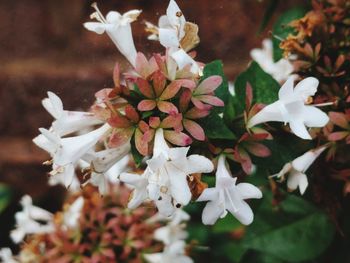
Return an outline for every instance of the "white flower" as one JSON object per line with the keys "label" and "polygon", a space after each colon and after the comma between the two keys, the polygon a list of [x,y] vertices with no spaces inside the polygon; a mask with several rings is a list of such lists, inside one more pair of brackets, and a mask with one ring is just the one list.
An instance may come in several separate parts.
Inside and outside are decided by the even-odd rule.
{"label": "white flower", "polygon": [[243,200],[253,198],[261,198],[262,194],[260,190],[252,184],[246,183],[241,183],[236,185],[237,178],[232,178],[230,172],[226,166],[225,156],[221,155],[218,161],[218,165],[216,175],[216,184],[214,188],[206,188],[197,200],[198,201],[209,201],[206,205],[203,211],[202,218],[203,223],[207,225],[213,225],[217,221],[219,217],[224,218],[227,214],[227,210],[237,218],[243,225],[249,225],[253,220],[253,213],[250,206]]}
{"label": "white flower", "polygon": [[194,173],[207,173],[213,171],[213,165],[210,160],[203,156],[197,155],[191,155],[187,157],[188,147],[181,147],[169,148],[164,138],[163,130],[159,128],[156,132],[153,153],[153,157],[147,161],[148,166],[142,175],[124,174],[120,175],[120,180],[131,185],[135,188],[128,207],[135,207],[141,204],[147,197],[154,201],[160,213],[166,216],[171,216],[175,211],[174,203],[176,207],[186,205],[190,202],[192,195],[187,182],[187,175]]}
{"label": "white flower", "polygon": [[180,240],[179,240],[165,247],[163,252],[161,253],[147,254],[143,255],[147,262],[152,263],[193,263],[193,260],[189,257],[185,255],[185,247],[186,245],[184,241]]}
{"label": "white flower", "polygon": [[57,95],[52,92],[48,92],[48,98],[42,99],[42,104],[47,111],[56,119],[52,124],[51,130],[60,136],[63,136],[86,129],[95,125],[102,124],[102,121],[96,118],[93,114],[88,112],[72,111],[68,111],[63,109],[63,104],[61,100]]}
{"label": "white flower", "polygon": [[131,23],[135,21],[140,14],[142,10],[132,10],[127,12],[122,15],[118,12],[113,11],[109,12],[105,18],[99,10],[95,2],[92,6],[96,11],[90,16],[95,19],[99,22],[90,22],[84,23],[85,28],[98,34],[103,34],[105,31],[117,47],[120,52],[126,57],[131,64],[135,67],[136,61],[137,52],[134,44],[131,27]]}
{"label": "white flower", "polygon": [[250,53],[252,58],[259,64],[262,69],[273,77],[276,81],[281,82],[285,81],[289,77],[293,71],[293,66],[288,59],[283,58],[276,62],[274,62],[273,57],[273,50],[272,41],[269,39],[264,39],[262,45],[263,43],[263,49],[253,49]]}
{"label": "white flower", "polygon": [[1,248],[0,251],[0,256],[1,262],[6,263],[17,263],[20,261],[17,261],[14,257],[10,248]]}
{"label": "white flower", "polygon": [[174,213],[169,217],[167,217],[159,213],[157,213],[153,216],[147,220],[147,222],[152,224],[153,223],[161,221],[168,221],[168,224],[173,225],[178,225],[183,222],[186,221],[190,220],[190,215],[182,209],[176,209]]}
{"label": "white flower", "polygon": [[329,119],[327,115],[319,109],[310,105],[305,105],[309,98],[316,93],[319,81],[315,78],[309,77],[301,81],[293,88],[294,78],[290,77],[279,90],[279,100],[265,107],[248,121],[248,126],[249,128],[261,123],[271,121],[275,121],[289,123],[290,127],[294,134],[304,139],[312,139],[306,128],[307,127],[323,127],[328,123]]}
{"label": "white flower", "polygon": [[150,35],[149,39],[155,40],[159,40],[161,45],[168,49],[168,54],[171,58],[175,60],[180,70],[184,68],[185,66],[190,65],[191,67],[190,69],[192,73],[197,74],[202,74],[201,69],[198,64],[186,51],[188,51],[186,47],[181,47],[181,42],[186,34],[185,30],[186,20],[182,12],[174,0],[170,0],[166,13],[166,15],[164,15],[159,18],[158,27],[148,22],[146,25],[149,31],[154,33]]}
{"label": "white flower", "polygon": [[86,134],[78,136],[65,138],[61,138],[55,134],[43,128],[39,129],[40,131],[50,143],[49,152],[53,159],[53,170],[51,173],[52,176],[60,176],[63,181],[65,186],[68,187],[73,182],[75,173],[75,167],[78,161],[88,152],[93,148],[96,144],[105,134],[110,128],[109,124],[105,124],[97,129]]}
{"label": "white flower", "polygon": [[[22,241],[25,235],[29,234],[42,233],[46,233],[50,232],[54,230],[53,221],[53,215],[49,212],[41,208],[37,207],[32,204],[32,200],[30,196],[26,195],[27,196],[23,196],[20,202],[23,208],[23,210],[15,214],[16,225],[16,229],[12,230],[10,235],[13,242],[18,243]],[[43,222],[45,223],[39,223],[38,221]]]}
{"label": "white flower", "polygon": [[70,229],[74,229],[79,227],[79,219],[81,215],[81,212],[83,208],[84,204],[84,198],[81,196],[80,196],[73,202],[63,214],[63,226],[66,227]]}
{"label": "white flower", "polygon": [[281,171],[278,174],[271,176],[284,179],[285,175],[289,173],[288,177],[287,184],[288,189],[293,191],[299,188],[300,193],[303,195],[308,185],[308,181],[307,177],[305,173],[312,164],[318,157],[318,156],[328,147],[324,146],[317,149],[310,150],[292,161],[292,162],[285,164]]}
{"label": "white flower", "polygon": [[[118,178],[121,173],[125,171],[127,163],[125,161],[124,157],[128,155],[130,151],[131,147],[129,141],[119,147],[107,149],[99,152],[91,151],[84,155],[82,159],[88,163],[91,170],[91,177],[89,181],[92,184],[98,187],[100,194],[103,195],[107,194],[108,190],[108,186],[109,182],[116,181],[115,179]],[[113,168],[114,172],[113,176],[116,177],[111,180],[107,177],[113,174],[107,173]],[[118,174],[115,173],[119,170]],[[129,159],[127,157],[127,162]]]}

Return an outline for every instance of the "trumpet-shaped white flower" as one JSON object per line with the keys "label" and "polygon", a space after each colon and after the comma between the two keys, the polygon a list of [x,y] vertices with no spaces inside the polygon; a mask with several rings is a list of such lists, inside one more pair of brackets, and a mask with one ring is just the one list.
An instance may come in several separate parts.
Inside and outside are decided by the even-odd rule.
{"label": "trumpet-shaped white flower", "polygon": [[102,124],[102,121],[96,118],[93,114],[88,112],[72,111],[68,111],[63,109],[63,104],[61,100],[57,95],[52,92],[48,92],[48,97],[42,100],[42,104],[47,111],[56,119],[52,124],[51,130],[60,136],[64,136],[72,133],[86,129],[95,125]]}
{"label": "trumpet-shaped white flower", "polygon": [[327,147],[325,146],[316,149],[310,150],[292,161],[292,162],[285,164],[281,171],[278,174],[271,176],[284,179],[285,175],[288,174],[287,186],[289,190],[293,191],[299,188],[300,194],[304,194],[305,190],[307,189],[308,183],[307,175],[305,173],[312,164]]}
{"label": "trumpet-shaped white flower", "polygon": [[14,257],[10,248],[1,248],[0,251],[0,257],[1,261],[0,262],[7,263],[17,263],[20,261],[17,261]]}
{"label": "trumpet-shaped white flower", "polygon": [[52,176],[60,176],[63,181],[65,186],[67,187],[73,183],[75,172],[75,167],[78,161],[88,152],[93,148],[96,144],[105,134],[110,128],[109,124],[105,124],[97,129],[93,131],[83,135],[72,137],[65,138],[61,138],[55,134],[43,128],[39,129],[42,134],[49,141],[50,145],[49,152],[53,159],[53,170],[51,173]]}
{"label": "trumpet-shaped white flower", "polygon": [[328,123],[329,117],[322,110],[310,105],[305,105],[309,98],[316,93],[319,81],[315,78],[309,77],[301,81],[293,88],[294,78],[290,77],[284,84],[279,91],[279,100],[265,107],[250,119],[248,123],[249,128],[261,123],[272,121],[276,121],[280,122],[289,123],[290,127],[294,134],[304,139],[312,139],[306,128],[307,127],[323,127]]}
{"label": "trumpet-shaped white flower", "polygon": [[293,66],[288,59],[283,58],[276,62],[274,62],[273,57],[273,50],[272,41],[269,39],[264,39],[262,43],[263,47],[262,49],[253,49],[250,53],[251,57],[256,61],[265,72],[271,75],[276,81],[281,82],[286,81],[293,71]]}
{"label": "trumpet-shaped white flower", "polygon": [[[22,198],[20,202],[23,208],[23,210],[16,213],[15,216],[16,224],[16,228],[11,232],[10,236],[14,243],[18,243],[22,241],[24,237],[28,234],[42,233],[46,233],[50,232],[54,230],[53,221],[53,215],[49,212],[32,204],[32,200],[30,196],[27,195]],[[46,222],[44,223],[40,223],[37,221]]]}
{"label": "trumpet-shaped white flower", "polygon": [[156,132],[153,153],[153,157],[147,161],[148,166],[142,175],[136,175],[127,173],[120,176],[120,180],[128,184],[132,185],[135,189],[129,204],[129,208],[136,207],[142,203],[145,199],[149,198],[154,201],[160,213],[166,216],[170,216],[176,211],[174,206],[179,207],[188,204],[192,195],[187,182],[187,175],[194,173],[207,173],[213,171],[213,165],[210,160],[203,156],[197,155],[186,156],[190,147],[181,147],[169,148],[164,138],[163,130],[159,128]]}
{"label": "trumpet-shaped white flower", "polygon": [[83,208],[84,204],[84,198],[81,196],[80,196],[72,203],[64,213],[63,216],[63,226],[68,228],[71,229],[79,228],[79,219],[81,215],[81,212]]}
{"label": "trumpet-shaped white flower", "polygon": [[184,241],[180,240],[179,240],[165,247],[163,252],[161,253],[147,254],[143,255],[147,262],[152,263],[193,263],[193,260],[189,257],[185,255],[185,247],[186,245]]}
{"label": "trumpet-shaped white flower", "polygon": [[186,48],[181,46],[181,40],[185,37],[186,33],[185,30],[186,20],[182,12],[177,4],[174,0],[170,0],[166,13],[166,15],[164,15],[159,18],[158,27],[150,23],[145,23],[151,32],[157,32],[150,35],[149,39],[154,40],[159,40],[161,45],[168,49],[168,54],[171,58],[175,60],[180,70],[189,65],[191,66],[191,72],[195,74],[201,74],[201,69],[198,64],[187,52]]}
{"label": "trumpet-shaped white flower", "polygon": [[118,12],[114,11],[109,12],[105,18],[97,7],[96,2],[92,6],[96,11],[91,16],[92,19],[95,19],[99,22],[90,22],[84,23],[85,28],[98,34],[103,34],[105,31],[117,47],[120,52],[126,57],[131,64],[135,67],[136,61],[137,52],[134,44],[131,27],[131,23],[137,20],[137,18],[140,14],[142,10],[132,10],[127,12],[122,15]]}
{"label": "trumpet-shaped white flower", "polygon": [[218,161],[218,165],[216,175],[216,184],[214,188],[206,188],[197,200],[198,201],[209,201],[206,205],[203,211],[202,218],[203,223],[207,225],[213,225],[218,219],[226,216],[228,211],[240,221],[243,225],[249,225],[253,220],[253,213],[250,206],[243,200],[253,198],[261,198],[262,194],[260,190],[252,184],[246,183],[240,183],[236,185],[237,178],[232,178],[230,172],[226,166],[225,156],[221,155]]}
{"label": "trumpet-shaped white flower", "polygon": [[[98,187],[100,194],[103,195],[107,194],[108,190],[108,186],[109,182],[117,182],[120,174],[126,170],[129,158],[124,158],[129,154],[131,147],[129,141],[123,145],[117,148],[113,148],[104,150],[98,152],[92,151],[83,156],[82,159],[88,163],[92,171],[90,180],[88,181],[92,184]],[[113,174],[108,172],[113,168]],[[114,176],[110,179],[109,176]]]}

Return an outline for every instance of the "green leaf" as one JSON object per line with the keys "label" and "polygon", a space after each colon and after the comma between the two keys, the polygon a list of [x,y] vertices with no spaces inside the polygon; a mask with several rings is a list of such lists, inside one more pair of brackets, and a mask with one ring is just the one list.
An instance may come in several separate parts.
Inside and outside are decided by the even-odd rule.
{"label": "green leaf", "polygon": [[259,29],[259,33],[261,33],[266,27],[270,21],[275,11],[279,4],[280,0],[270,0],[266,9],[264,15],[262,22]]}
{"label": "green leaf", "polygon": [[289,10],[280,16],[273,28],[273,55],[274,61],[277,61],[281,59],[283,54],[282,50],[279,47],[280,43],[280,39],[285,39],[288,35],[293,33],[294,29],[288,26],[289,23],[304,16],[306,12],[305,8],[298,7]]}
{"label": "green leaf", "polygon": [[210,115],[205,118],[200,120],[200,124],[204,130],[207,137],[211,139],[226,139],[231,140],[236,138],[235,134],[227,127],[224,121],[216,112],[212,112]]}
{"label": "green leaf", "polygon": [[135,140],[134,135],[133,135],[130,142],[131,144],[131,153],[135,162],[136,167],[138,168],[141,164],[144,157],[139,153],[135,145]]}
{"label": "green leaf", "polygon": [[263,170],[270,172],[269,175],[279,172],[285,164],[291,161],[304,153],[311,148],[314,148],[313,142],[309,141],[302,140],[293,134],[284,133],[279,135],[277,134],[274,135],[274,139],[265,141],[264,144],[270,149],[271,153],[270,157],[262,158],[257,158],[252,156],[253,163]]}
{"label": "green leaf", "polygon": [[0,184],[0,213],[6,209],[6,208],[9,204],[11,200],[11,192],[10,188],[4,185],[5,184]]}
{"label": "green leaf", "polygon": [[232,121],[233,121],[236,116],[235,105],[235,100],[233,96],[229,94],[228,99],[226,105],[225,103],[224,115],[223,117],[226,124],[230,125]]}
{"label": "green leaf", "polygon": [[[218,60],[213,61],[213,62],[206,64],[203,71],[203,75],[201,79],[201,81],[202,81],[207,78],[214,75],[218,75],[222,77],[223,81],[221,85],[215,90],[215,95],[219,98],[224,101],[225,105],[227,104],[229,93],[228,86],[228,82],[223,70],[223,65],[222,61]],[[221,113],[224,109],[224,107],[218,107],[215,109],[218,109]]]}
{"label": "green leaf", "polygon": [[288,262],[310,260],[319,256],[329,245],[333,238],[334,232],[334,227],[327,216],[316,208],[311,204],[299,197],[289,194],[278,208],[271,207],[271,194],[266,192],[264,195],[264,199],[262,204],[256,212],[255,220],[248,230],[246,238],[243,242],[244,247],[268,254]]}
{"label": "green leaf", "polygon": [[216,233],[220,233],[231,232],[238,229],[238,228],[243,226],[242,225],[231,213],[228,213],[223,219],[219,219],[213,227],[213,232]]}
{"label": "green leaf", "polygon": [[246,90],[246,86],[248,82],[251,84],[253,91],[253,103],[258,103],[270,104],[278,99],[278,91],[280,86],[272,76],[263,71],[257,63],[253,61],[245,72],[241,73],[237,78],[235,84],[235,100],[234,104],[236,109],[236,113],[238,114],[243,112],[245,107]]}

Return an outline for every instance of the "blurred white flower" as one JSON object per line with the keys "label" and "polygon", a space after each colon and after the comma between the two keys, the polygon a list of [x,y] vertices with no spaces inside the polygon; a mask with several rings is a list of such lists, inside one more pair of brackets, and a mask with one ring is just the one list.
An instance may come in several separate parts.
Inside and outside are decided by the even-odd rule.
{"label": "blurred white flower", "polygon": [[193,260],[189,257],[185,255],[185,247],[186,245],[184,241],[180,240],[179,240],[165,247],[163,252],[161,253],[147,254],[143,255],[147,262],[152,263],[193,263]]}
{"label": "blurred white flower", "polygon": [[[74,180],[75,172],[75,167],[80,159],[93,148],[96,144],[105,134],[110,128],[109,124],[105,124],[97,129],[83,135],[65,138],[61,138],[57,135],[43,128],[39,129],[42,134],[50,143],[49,152],[53,159],[53,169],[51,175],[56,177],[59,176],[61,177],[66,187],[70,186]],[[33,141],[36,143],[38,141]]]}
{"label": "blurred white flower", "polygon": [[292,161],[292,162],[285,164],[281,171],[278,174],[271,176],[284,179],[285,175],[288,174],[287,185],[288,189],[292,191],[296,190],[298,187],[301,194],[305,194],[304,193],[308,185],[308,181],[307,176],[305,173],[312,164],[318,157],[318,156],[328,147],[324,146],[317,149],[310,150]]}
{"label": "blurred white flower", "polygon": [[264,71],[272,76],[276,81],[280,83],[286,80],[290,76],[294,69],[293,66],[288,59],[283,58],[276,62],[274,62],[273,57],[273,45],[271,39],[264,39],[262,43],[263,47],[262,49],[253,49],[250,53],[253,60],[257,62]]}
{"label": "blurred white flower", "polygon": [[164,138],[163,129],[158,129],[156,132],[153,153],[153,157],[147,161],[148,166],[142,175],[136,175],[125,173],[120,176],[120,180],[128,184],[132,185],[135,189],[128,207],[136,207],[148,198],[154,201],[160,213],[166,216],[171,216],[175,211],[174,205],[178,208],[189,203],[192,195],[187,182],[187,175],[194,173],[207,173],[213,171],[213,165],[210,160],[203,156],[197,155],[186,156],[190,147],[179,147],[169,148]]}
{"label": "blurred white flower", "polygon": [[102,124],[102,121],[96,118],[93,114],[88,112],[72,111],[68,111],[63,109],[63,104],[61,100],[57,95],[52,92],[48,92],[48,98],[42,99],[42,104],[44,107],[55,119],[50,129],[60,136],[63,136],[89,128],[95,125]]}
{"label": "blurred white flower", "polygon": [[27,234],[46,233],[50,232],[54,230],[53,219],[53,215],[49,212],[39,207],[33,205],[31,197],[27,195],[22,197],[20,202],[23,209],[15,214],[16,228],[12,230],[10,236],[14,243],[18,243],[22,241]]}
{"label": "blurred white flower", "polygon": [[68,228],[71,229],[79,228],[79,219],[81,215],[81,212],[83,208],[84,204],[84,198],[81,196],[80,196],[71,204],[70,205],[66,211],[64,211],[63,216],[63,226]]}
{"label": "blurred white flower", "polygon": [[316,78],[309,77],[301,81],[294,88],[294,78],[290,77],[279,90],[279,100],[265,107],[250,119],[247,126],[249,128],[261,123],[272,121],[276,121],[280,122],[289,123],[290,127],[294,134],[304,139],[312,139],[306,128],[307,127],[323,127],[328,123],[329,119],[326,113],[315,107],[310,105],[305,105],[311,97],[316,93],[319,82]]}
{"label": "blurred white flower", "polygon": [[252,222],[254,216],[250,206],[243,200],[253,198],[261,198],[262,194],[260,190],[252,184],[246,183],[241,183],[236,185],[237,178],[232,178],[230,172],[226,166],[225,155],[220,155],[216,175],[216,184],[214,188],[206,188],[197,200],[198,201],[209,201],[204,208],[202,215],[202,220],[205,225],[213,225],[220,218],[227,216],[227,210],[243,224],[248,225]]}
{"label": "blurred white flower", "polygon": [[19,261],[17,261],[14,257],[10,248],[1,248],[0,251],[0,257],[1,261],[0,262],[7,263],[19,263]]}
{"label": "blurred white flower", "polygon": [[99,22],[90,22],[84,23],[85,28],[98,34],[103,34],[105,31],[117,47],[120,52],[126,57],[131,64],[135,67],[136,62],[136,58],[137,52],[134,44],[131,27],[131,23],[137,20],[137,18],[140,14],[142,10],[132,10],[127,12],[122,15],[118,12],[112,11],[108,13],[106,17],[104,17],[98,8],[96,2],[92,6],[96,11],[91,15],[91,19],[95,19]]}

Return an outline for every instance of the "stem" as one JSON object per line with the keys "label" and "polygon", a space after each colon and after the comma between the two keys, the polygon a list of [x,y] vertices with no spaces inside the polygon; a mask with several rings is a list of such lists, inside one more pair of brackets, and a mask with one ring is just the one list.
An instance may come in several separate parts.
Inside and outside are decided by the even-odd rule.
{"label": "stem", "polygon": [[329,102],[317,104],[312,104],[309,106],[322,107],[331,106],[336,104],[338,102],[336,101],[332,102]]}

